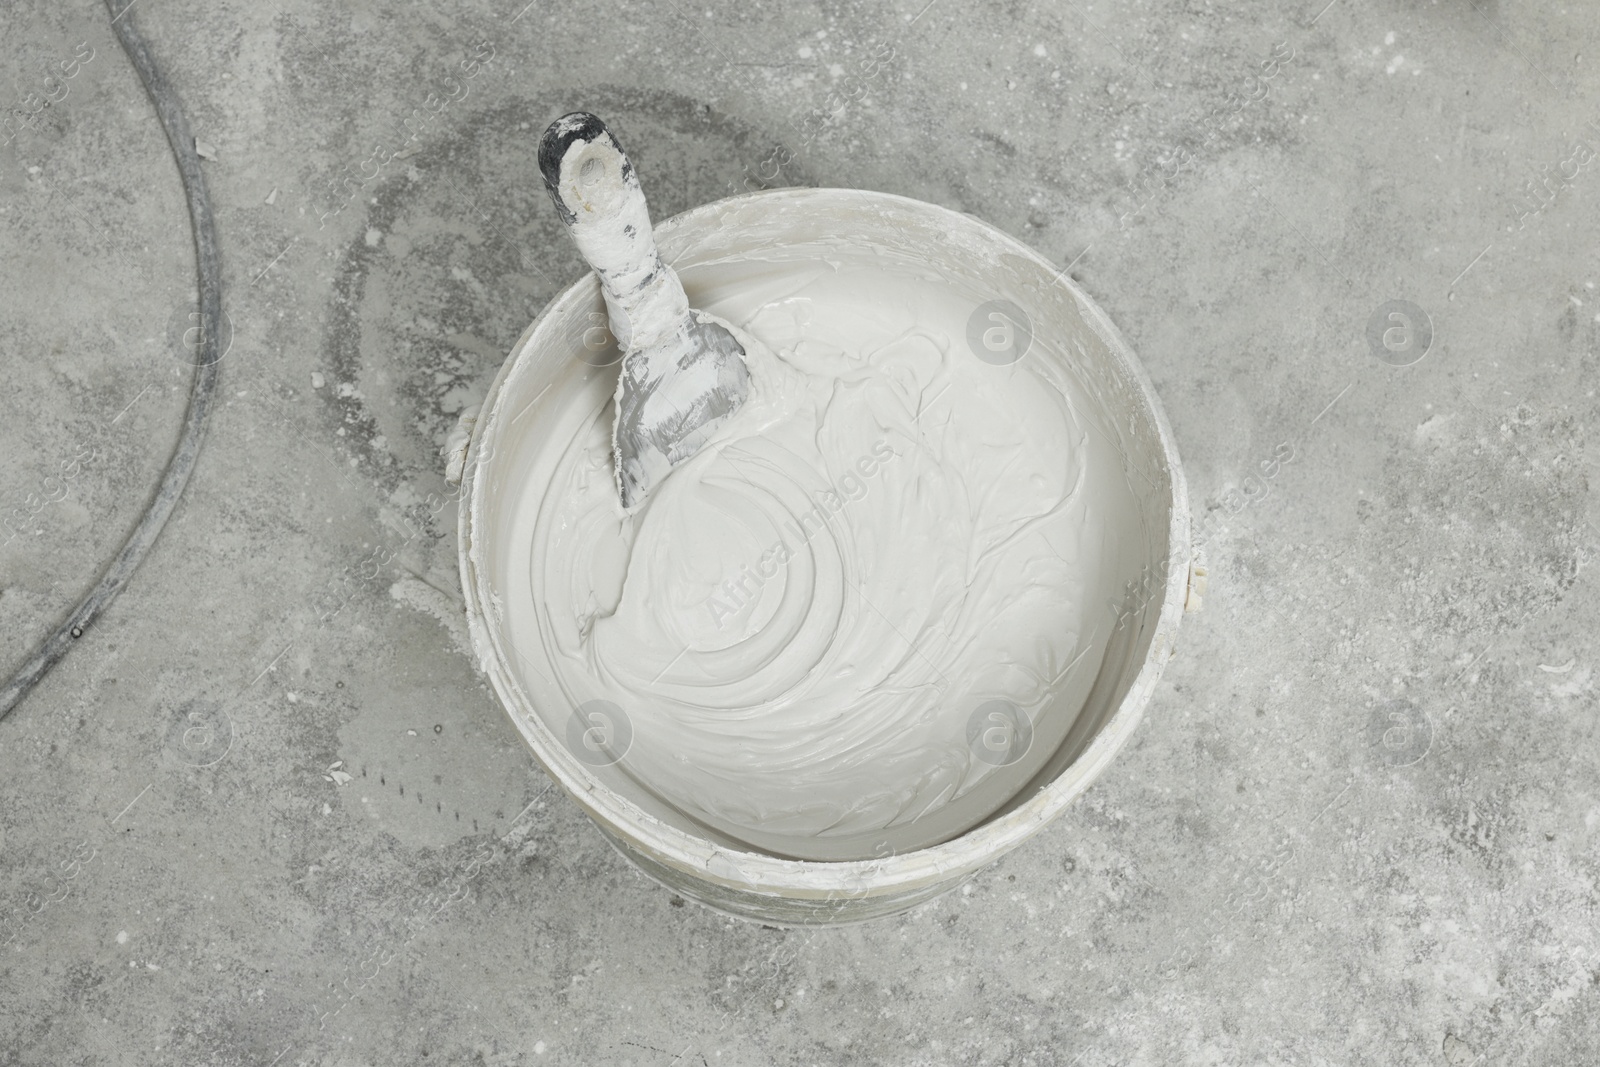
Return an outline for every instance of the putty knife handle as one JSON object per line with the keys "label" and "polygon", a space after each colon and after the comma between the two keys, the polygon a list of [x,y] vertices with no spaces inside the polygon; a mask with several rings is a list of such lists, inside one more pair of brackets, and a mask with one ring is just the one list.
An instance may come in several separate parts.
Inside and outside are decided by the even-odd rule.
{"label": "putty knife handle", "polygon": [[609,312],[611,329],[624,352],[647,348],[679,327],[690,310],[680,282],[662,261],[654,241],[646,203],[636,172],[613,135],[596,115],[576,111],[553,121],[541,138],[538,155],[545,186],[582,255],[599,276]]}

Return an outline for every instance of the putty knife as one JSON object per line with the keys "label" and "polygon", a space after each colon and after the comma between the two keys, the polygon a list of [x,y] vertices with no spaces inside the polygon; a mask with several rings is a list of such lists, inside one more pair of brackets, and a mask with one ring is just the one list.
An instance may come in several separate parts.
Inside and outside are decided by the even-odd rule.
{"label": "putty knife", "polygon": [[613,445],[618,490],[624,507],[632,509],[673,467],[695,454],[720,424],[738,409],[750,391],[744,348],[721,319],[690,308],[679,278],[663,261],[655,245],[645,198],[634,168],[605,124],[593,114],[575,112],[555,120],[540,139],[539,162],[546,187],[581,254],[599,275],[612,333],[625,353],[617,392]]}

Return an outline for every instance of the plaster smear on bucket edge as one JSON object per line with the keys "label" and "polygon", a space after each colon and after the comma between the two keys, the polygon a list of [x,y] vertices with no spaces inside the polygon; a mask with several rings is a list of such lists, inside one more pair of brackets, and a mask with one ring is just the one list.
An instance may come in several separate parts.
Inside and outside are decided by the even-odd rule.
{"label": "plaster smear on bucket edge", "polygon": [[[1001,367],[979,360],[967,345],[967,317],[983,299],[923,268],[823,253],[809,263],[729,265],[696,302],[753,337],[750,399],[697,456],[674,469],[632,516],[622,512],[611,471],[611,405],[597,392],[586,409],[525,421],[521,432],[542,437],[513,523],[513,543],[528,546],[527,567],[500,607],[520,656],[558,684],[571,709],[602,699],[622,709],[633,736],[616,769],[688,817],[737,843],[793,859],[856,859],[925,847],[967,831],[1015,795],[1059,746],[1092,685],[1114,623],[1104,607],[1115,590],[1112,540],[1140,527],[1115,451],[1082,421],[1091,403],[1041,338],[1029,358]],[[981,757],[968,735],[975,713],[1000,700],[1028,716],[1032,742],[1005,763]]]}

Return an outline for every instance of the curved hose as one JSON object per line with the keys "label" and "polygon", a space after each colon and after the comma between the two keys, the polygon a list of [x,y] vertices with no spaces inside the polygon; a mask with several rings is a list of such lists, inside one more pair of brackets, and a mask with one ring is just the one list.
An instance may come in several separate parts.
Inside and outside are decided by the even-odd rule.
{"label": "curved hose", "polygon": [[177,162],[189,207],[197,258],[202,334],[200,359],[192,378],[190,395],[181,435],[153,499],[126,541],[93,588],[58,628],[44,640],[0,691],[0,719],[4,718],[66,654],[133,576],[161,532],[181,496],[198,458],[218,378],[221,296],[220,262],[213,218],[193,139],[178,101],[135,26],[125,4],[120,13],[114,0],[106,0],[114,31],[153,102]]}

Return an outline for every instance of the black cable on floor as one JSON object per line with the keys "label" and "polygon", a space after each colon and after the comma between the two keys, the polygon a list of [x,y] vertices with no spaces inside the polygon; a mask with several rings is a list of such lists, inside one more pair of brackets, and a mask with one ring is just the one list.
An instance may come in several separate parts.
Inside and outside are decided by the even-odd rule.
{"label": "black cable on floor", "polygon": [[127,540],[93,588],[59,627],[45,640],[0,691],[0,719],[4,718],[65,655],[133,576],[169,519],[196,465],[219,376],[218,340],[221,334],[221,275],[213,218],[194,141],[178,101],[135,26],[127,0],[105,0],[116,35],[151,98],[177,162],[189,208],[197,258],[202,339],[181,436],[154,497]]}

